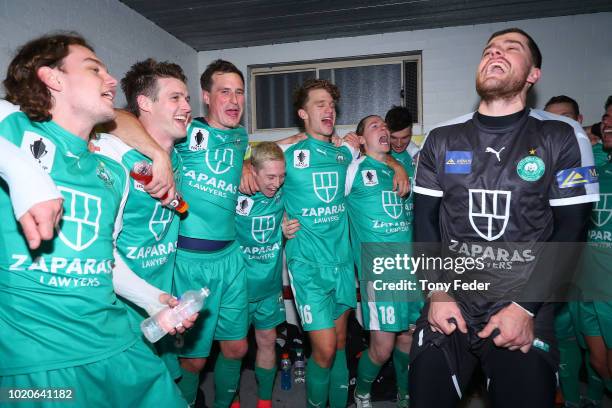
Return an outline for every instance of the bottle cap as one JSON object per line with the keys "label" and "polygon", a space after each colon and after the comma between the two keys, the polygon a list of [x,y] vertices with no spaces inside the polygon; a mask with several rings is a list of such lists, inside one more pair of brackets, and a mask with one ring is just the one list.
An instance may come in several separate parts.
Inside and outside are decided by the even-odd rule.
{"label": "bottle cap", "polygon": [[287,353],[283,353],[282,355],[282,359],[287,359],[289,358],[289,354]]}

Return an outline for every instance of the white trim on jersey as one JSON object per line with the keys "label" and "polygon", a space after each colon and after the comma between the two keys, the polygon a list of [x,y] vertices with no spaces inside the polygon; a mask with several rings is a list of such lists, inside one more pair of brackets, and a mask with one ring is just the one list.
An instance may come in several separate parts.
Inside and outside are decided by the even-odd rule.
{"label": "white trim on jersey", "polygon": [[353,160],[347,168],[345,186],[345,196],[348,196],[350,193],[360,164],[364,161],[366,156],[359,157],[361,158]]}
{"label": "white trim on jersey", "polygon": [[558,206],[562,206],[579,204],[591,202],[597,202],[601,199],[598,193],[594,194],[590,194],[578,196],[564,198],[554,199],[549,200],[549,204],[551,207]]}
{"label": "white trim on jersey", "polygon": [[355,160],[359,158],[361,153],[359,149],[353,147],[346,142],[343,142],[341,146],[342,147],[344,147],[348,148],[351,153],[352,159]]}
{"label": "white trim on jersey", "polygon": [[426,195],[434,197],[443,197],[444,193],[443,191],[431,189],[426,188],[418,186],[415,185],[413,191],[418,194]]}

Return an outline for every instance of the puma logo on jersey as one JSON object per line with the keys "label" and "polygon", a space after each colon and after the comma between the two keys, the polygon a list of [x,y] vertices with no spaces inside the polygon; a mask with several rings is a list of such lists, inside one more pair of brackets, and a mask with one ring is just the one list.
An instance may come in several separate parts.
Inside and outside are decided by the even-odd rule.
{"label": "puma logo on jersey", "polygon": [[325,156],[327,156],[327,152],[318,148],[317,147],[316,151]]}
{"label": "puma logo on jersey", "polygon": [[487,153],[493,153],[497,158],[498,162],[500,162],[501,161],[500,156],[501,152],[505,149],[505,146],[498,151],[497,151],[490,147],[487,147],[485,151]]}

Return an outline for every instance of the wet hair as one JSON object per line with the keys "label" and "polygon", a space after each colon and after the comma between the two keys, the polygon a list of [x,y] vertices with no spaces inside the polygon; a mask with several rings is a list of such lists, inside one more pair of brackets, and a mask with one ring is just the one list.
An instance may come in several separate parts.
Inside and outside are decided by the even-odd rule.
{"label": "wet hair", "polygon": [[580,115],[579,106],[577,102],[572,98],[565,95],[558,95],[560,96],[555,96],[549,99],[546,103],[544,108],[545,110],[551,105],[561,103],[567,103],[571,105],[575,115],[577,117]]}
{"label": "wet hair", "polygon": [[21,110],[33,121],[46,121],[51,119],[50,111],[53,106],[53,98],[50,91],[46,85],[38,76],[38,70],[43,67],[62,69],[65,57],[69,54],[69,46],[74,45],[82,46],[94,52],[93,47],[79,34],[75,32],[61,32],[43,36],[30,41],[21,47],[9,65],[3,84],[6,91],[6,100],[14,104],[19,105]]}
{"label": "wet hair", "polygon": [[393,106],[387,113],[385,117],[385,121],[390,132],[396,132],[410,127],[411,128],[413,124],[412,115],[409,109],[405,107],[399,106]]}
{"label": "wet hair", "polygon": [[514,27],[498,31],[492,34],[488,40],[487,44],[494,38],[505,34],[512,33],[517,33],[527,38],[527,42],[528,46],[530,52],[533,65],[537,68],[541,68],[542,62],[542,55],[539,48],[536,43],[531,36],[524,31],[518,28]]}
{"label": "wet hair", "polygon": [[340,93],[338,87],[329,81],[322,79],[309,79],[304,82],[301,86],[294,91],[294,107],[296,112],[300,109],[304,108],[305,104],[307,103],[309,92],[313,90],[320,89],[326,90],[331,96],[334,102],[338,102],[340,98]]}
{"label": "wet hair", "polygon": [[374,117],[380,117],[377,115],[368,115],[361,119],[358,124],[356,130],[356,134],[360,136],[363,136],[365,129],[367,120]]}
{"label": "wet hair", "polygon": [[201,74],[200,81],[201,89],[210,92],[212,88],[214,74],[225,73],[234,73],[238,75],[241,79],[244,85],[244,77],[241,71],[232,63],[221,59],[217,59],[208,65],[205,71]]}
{"label": "wet hair", "polygon": [[127,102],[127,109],[136,116],[140,116],[140,112],[137,100],[138,96],[143,95],[153,100],[157,100],[159,90],[158,83],[158,78],[174,78],[186,83],[187,79],[182,69],[179,65],[169,62],[158,62],[151,58],[134,64],[121,80],[121,87],[125,95]]}
{"label": "wet hair", "polygon": [[285,160],[283,151],[276,143],[267,141],[259,143],[254,146],[251,151],[251,162],[254,168],[258,170],[262,168],[264,163],[271,161],[283,161]]}

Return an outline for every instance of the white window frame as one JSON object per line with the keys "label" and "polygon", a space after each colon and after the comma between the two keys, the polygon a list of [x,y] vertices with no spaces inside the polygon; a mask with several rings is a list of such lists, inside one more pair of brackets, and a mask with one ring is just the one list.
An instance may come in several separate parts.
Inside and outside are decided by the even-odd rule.
{"label": "white window frame", "polygon": [[[257,76],[261,75],[280,74],[309,71],[315,71],[318,79],[320,70],[392,64],[402,64],[400,83],[403,90],[405,78],[403,63],[407,61],[417,61],[417,102],[419,106],[418,120],[413,124],[414,128],[422,127],[423,119],[422,65],[422,56],[420,51],[406,53],[353,57],[331,60],[310,61],[261,65],[253,65],[248,67],[249,83],[249,133],[276,132],[285,133],[289,131],[298,132],[298,127],[282,128],[257,128],[257,121],[256,90],[255,81]],[[356,123],[347,125],[336,125],[336,130],[344,132],[354,130]],[[332,72],[332,83],[333,81],[333,70]]]}

